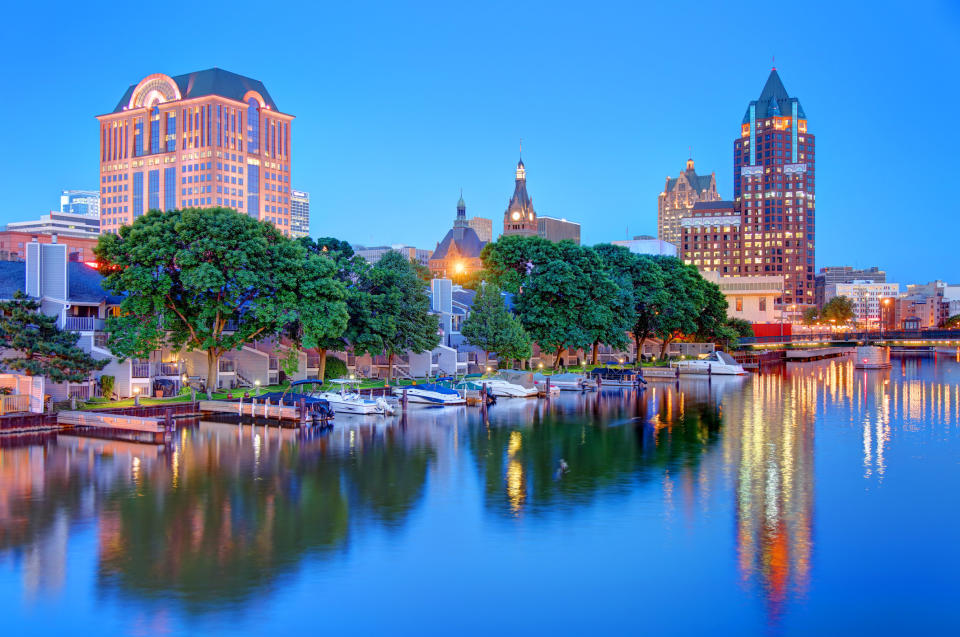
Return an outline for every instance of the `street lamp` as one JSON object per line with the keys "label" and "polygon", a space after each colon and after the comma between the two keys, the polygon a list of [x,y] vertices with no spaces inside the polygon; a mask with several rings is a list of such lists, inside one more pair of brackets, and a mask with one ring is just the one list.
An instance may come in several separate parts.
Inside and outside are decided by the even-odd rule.
{"label": "street lamp", "polygon": [[134,405],[136,406],[140,406],[139,400],[140,388],[139,386],[135,386],[133,389],[134,395]]}
{"label": "street lamp", "polygon": [[259,391],[261,384],[261,382],[258,378],[254,383],[256,388],[255,393],[255,395],[259,396]]}
{"label": "street lamp", "polygon": [[880,340],[883,341],[883,332],[885,320],[885,309],[889,304],[891,300],[890,298],[885,298],[882,302],[880,310]]}

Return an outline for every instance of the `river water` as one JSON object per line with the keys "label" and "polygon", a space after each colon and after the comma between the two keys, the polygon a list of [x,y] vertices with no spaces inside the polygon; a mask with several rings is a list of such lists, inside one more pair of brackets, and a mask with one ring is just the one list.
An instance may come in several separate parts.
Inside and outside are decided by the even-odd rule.
{"label": "river water", "polygon": [[412,409],[404,422],[340,418],[332,432],[303,435],[271,428],[206,423],[180,429],[169,448],[68,436],[0,439],[0,607],[5,634],[289,634],[293,631],[414,634],[625,633],[660,634],[957,634],[960,624],[960,362],[945,357],[896,359],[890,371],[856,371],[849,359],[797,364],[751,377],[652,382],[646,392],[565,393],[553,401],[501,400],[484,419],[477,408]]}

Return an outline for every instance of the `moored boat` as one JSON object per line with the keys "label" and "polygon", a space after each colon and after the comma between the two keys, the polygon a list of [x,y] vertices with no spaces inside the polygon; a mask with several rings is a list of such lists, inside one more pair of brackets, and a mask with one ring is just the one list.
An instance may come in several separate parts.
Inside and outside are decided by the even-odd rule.
{"label": "moored boat", "polygon": [[466,398],[455,389],[440,383],[421,383],[400,387],[396,387],[392,390],[395,396],[402,397],[405,390],[408,403],[415,403],[427,405],[442,406],[462,405],[466,403]]}
{"label": "moored boat", "polygon": [[598,382],[599,387],[627,387],[631,388],[647,384],[640,373],[633,369],[628,369],[604,367],[598,367],[590,371],[591,378]]}
{"label": "moored boat", "polygon": [[340,391],[321,392],[318,396],[328,401],[335,413],[367,415],[389,415],[394,413],[393,407],[383,398],[372,399],[364,398],[358,392],[359,381],[343,379],[334,379],[328,382],[340,386]]}
{"label": "moored boat", "polygon": [[747,373],[745,369],[733,359],[727,352],[715,351],[706,358],[680,361],[673,365],[678,369],[680,374],[699,374],[722,375],[742,375]]}

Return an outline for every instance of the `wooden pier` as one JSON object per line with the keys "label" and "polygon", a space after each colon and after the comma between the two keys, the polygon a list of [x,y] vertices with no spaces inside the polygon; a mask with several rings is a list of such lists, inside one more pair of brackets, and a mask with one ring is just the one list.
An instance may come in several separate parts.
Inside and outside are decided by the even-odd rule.
{"label": "wooden pier", "polygon": [[136,434],[149,434],[156,438],[168,438],[173,429],[173,423],[172,418],[160,419],[118,414],[100,413],[85,411],[62,411],[57,414],[57,424],[62,427],[80,427]]}
{"label": "wooden pier", "polygon": [[297,407],[278,404],[271,404],[265,401],[258,404],[254,401],[250,402],[206,401],[199,401],[199,411],[204,414],[217,414],[230,415],[277,420],[284,420],[301,421],[301,415]]}

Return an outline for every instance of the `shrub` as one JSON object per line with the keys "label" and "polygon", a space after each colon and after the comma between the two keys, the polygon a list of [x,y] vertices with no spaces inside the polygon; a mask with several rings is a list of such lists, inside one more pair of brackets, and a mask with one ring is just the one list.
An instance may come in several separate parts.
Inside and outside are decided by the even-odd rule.
{"label": "shrub", "polygon": [[324,381],[336,378],[345,378],[348,374],[348,369],[346,363],[342,360],[333,356],[327,356],[325,366]]}
{"label": "shrub", "polygon": [[103,397],[109,399],[113,397],[115,385],[115,377],[111,375],[100,375],[99,381]]}

